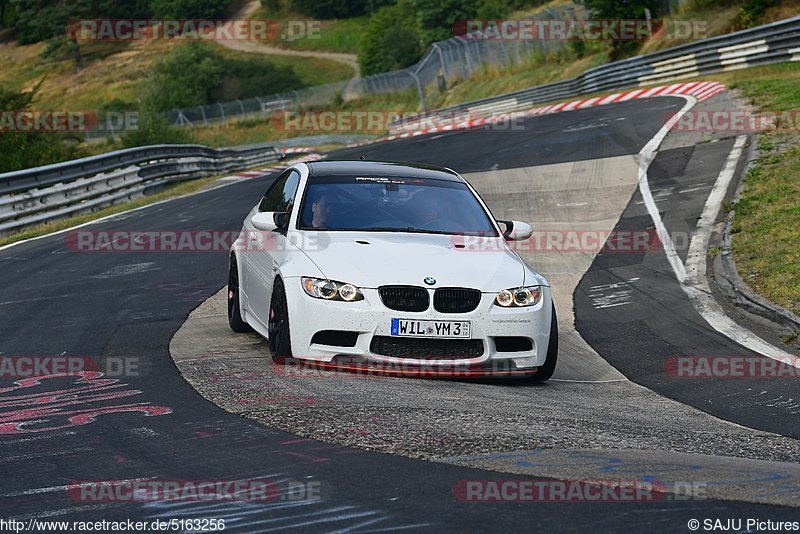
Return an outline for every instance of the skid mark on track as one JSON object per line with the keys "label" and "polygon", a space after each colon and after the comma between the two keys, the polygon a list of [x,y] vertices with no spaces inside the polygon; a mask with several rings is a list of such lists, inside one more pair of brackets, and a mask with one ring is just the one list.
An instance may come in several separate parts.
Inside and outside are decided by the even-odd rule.
{"label": "skid mark on track", "polygon": [[[157,416],[172,413],[171,407],[153,406],[146,402],[97,406],[97,403],[103,403],[143,394],[140,390],[129,389],[117,379],[103,379],[103,373],[89,371],[72,373],[56,374],[19,380],[9,387],[0,388],[0,436],[25,434],[56,431],[89,424],[95,421],[99,416],[117,413],[136,413],[146,416]],[[49,390],[44,387],[51,385],[63,389]],[[63,388],[64,379],[68,385]]]}
{"label": "skid mark on track", "polygon": [[282,531],[291,529],[310,528],[339,532],[360,532],[373,531],[377,528],[386,531],[428,527],[430,523],[408,523],[400,520],[383,511],[355,505],[343,505],[335,506],[320,500],[301,500],[303,501],[260,504],[243,501],[220,503],[189,503],[165,502],[149,503],[144,506],[148,519],[154,520],[158,519],[167,521],[176,517],[187,519],[222,519],[225,524],[225,532],[243,532],[252,533]]}
{"label": "skid mark on track", "polygon": [[625,281],[617,283],[597,285],[590,288],[588,295],[595,309],[602,309],[626,305],[632,302],[631,298],[634,290],[631,286],[634,282],[639,281],[638,276]]}

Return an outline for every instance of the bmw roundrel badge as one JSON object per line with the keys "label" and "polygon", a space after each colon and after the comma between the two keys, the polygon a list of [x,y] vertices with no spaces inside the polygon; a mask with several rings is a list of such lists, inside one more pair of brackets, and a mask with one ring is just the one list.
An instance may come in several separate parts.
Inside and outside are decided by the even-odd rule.
{"label": "bmw roundrel badge", "polygon": [[436,284],[436,280],[434,278],[430,277],[426,277],[424,280],[424,282],[428,285],[432,286]]}

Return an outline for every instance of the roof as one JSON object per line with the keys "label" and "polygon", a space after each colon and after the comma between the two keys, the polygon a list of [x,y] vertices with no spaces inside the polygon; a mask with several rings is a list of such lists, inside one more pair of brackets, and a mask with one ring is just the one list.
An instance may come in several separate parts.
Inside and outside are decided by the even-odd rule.
{"label": "roof", "polygon": [[463,182],[461,178],[455,171],[446,168],[414,163],[370,161],[359,160],[357,161],[321,161],[305,163],[309,168],[310,176],[353,175],[362,175],[380,177],[424,178]]}

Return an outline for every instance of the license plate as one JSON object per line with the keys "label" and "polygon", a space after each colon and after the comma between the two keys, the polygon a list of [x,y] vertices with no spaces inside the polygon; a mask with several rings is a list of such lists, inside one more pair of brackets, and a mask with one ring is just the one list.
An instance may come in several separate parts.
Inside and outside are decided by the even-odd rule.
{"label": "license plate", "polygon": [[471,323],[463,321],[438,321],[391,319],[391,335],[401,337],[434,338],[471,338]]}

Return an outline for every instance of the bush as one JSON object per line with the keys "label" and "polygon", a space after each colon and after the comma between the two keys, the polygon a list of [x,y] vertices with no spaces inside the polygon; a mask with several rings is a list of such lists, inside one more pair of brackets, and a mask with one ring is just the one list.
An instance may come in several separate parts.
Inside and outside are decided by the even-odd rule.
{"label": "bush", "polygon": [[168,111],[179,108],[203,105],[209,103],[261,96],[300,88],[304,85],[291,68],[277,66],[264,58],[245,60],[221,54],[215,51],[209,43],[193,41],[173,48],[154,67],[154,76],[151,94],[147,98],[146,106],[157,111]]}
{"label": "bush", "polygon": [[140,119],[137,130],[133,130],[126,133],[120,138],[124,147],[134,147],[158,144],[185,144],[193,142],[191,134],[186,128],[179,127],[171,125],[168,121],[162,114],[155,112],[147,112],[140,114]]}
{"label": "bush", "polygon": [[399,69],[406,67],[413,64],[420,59],[423,51],[417,26],[415,10],[413,4],[408,0],[400,0],[397,4],[382,8],[370,18],[359,50],[359,58],[362,74],[367,75]]}
{"label": "bush", "polygon": [[67,2],[60,0],[4,0],[10,2],[9,12],[13,14],[17,40],[21,44],[29,44],[56,37],[65,35],[68,23],[74,20],[84,18],[147,18],[151,13],[147,0],[86,0]]}
{"label": "bush", "polygon": [[211,101],[211,94],[218,85],[223,72],[222,62],[206,42],[193,41],[172,48],[163,58],[154,65],[153,93],[149,104],[156,110],[165,111],[177,108],[202,105]]}
{"label": "bush", "polygon": [[141,18],[191,19],[202,18],[221,18],[233,0],[84,0],[68,2],[61,0],[0,0],[0,17],[13,20],[18,42],[22,44],[29,44],[65,35],[68,23],[74,20],[84,18],[103,18],[118,19]]}
{"label": "bush", "polygon": [[473,19],[489,19],[502,17],[507,13],[508,7],[505,2],[496,0],[488,2],[480,0],[414,0],[415,7],[422,45],[426,47],[436,41],[445,40],[454,36],[453,28],[457,21]]}
{"label": "bush", "polygon": [[[0,130],[0,172],[6,172],[55,163],[72,159],[85,155],[78,146],[81,139],[79,134],[63,134],[39,132],[16,132]],[[19,93],[0,88],[0,110],[5,113],[29,109],[35,98],[38,86],[31,91]]]}
{"label": "bush", "polygon": [[739,30],[746,29],[757,25],[759,21],[769,7],[778,3],[774,0],[748,0],[739,10],[736,18],[733,23],[733,30]]}
{"label": "bush", "polygon": [[291,68],[287,66],[279,66],[260,56],[247,59],[225,56],[221,56],[222,76],[221,80],[217,80],[217,85],[211,92],[211,102],[226,101],[249,98],[299,89],[305,85]]}
{"label": "bush", "polygon": [[[666,8],[664,3],[659,0],[584,0],[584,4],[594,18],[603,20],[628,20],[632,19],[645,20],[645,10],[649,9],[653,18],[662,15]],[[609,55],[610,60],[615,61],[635,54],[641,46],[642,42],[632,41],[614,40]]]}
{"label": "bush", "polygon": [[218,19],[223,17],[227,8],[231,5],[231,0],[151,0],[150,7],[154,16],[158,19]]}
{"label": "bush", "polygon": [[[287,7],[308,16],[323,19],[351,18],[375,12],[384,7],[393,4],[395,0],[290,0]],[[286,5],[278,0],[262,0],[262,4],[269,9]]]}

